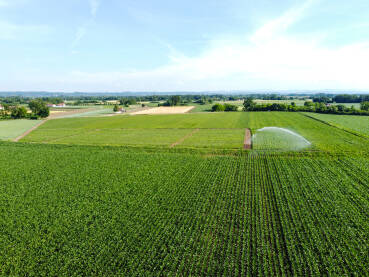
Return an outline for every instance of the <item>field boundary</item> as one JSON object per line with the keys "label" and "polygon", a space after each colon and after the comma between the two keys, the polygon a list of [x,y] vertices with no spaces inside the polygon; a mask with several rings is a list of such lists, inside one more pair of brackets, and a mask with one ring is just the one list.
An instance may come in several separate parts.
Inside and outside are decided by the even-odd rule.
{"label": "field boundary", "polygon": [[36,129],[42,125],[49,120],[51,119],[46,119],[42,121],[41,122],[34,126],[33,127],[22,134],[14,139],[14,140],[12,141],[17,142],[23,138]]}
{"label": "field boundary", "polygon": [[[77,134],[69,135],[61,137],[56,138],[49,140],[45,140],[44,143],[53,143],[58,141],[62,139],[73,137],[80,135],[84,132],[81,130],[82,131]],[[99,129],[93,130],[91,130],[84,133],[88,134],[100,131]]]}
{"label": "field boundary", "polygon": [[174,148],[174,147],[183,143],[187,138],[191,137],[201,129],[196,128],[198,129],[193,130],[192,132],[181,138],[181,139],[174,143],[170,145],[170,148]]}
{"label": "field boundary", "polygon": [[252,149],[252,134],[250,129],[248,128],[245,129],[244,145],[244,149]]}
{"label": "field boundary", "polygon": [[345,132],[349,133],[358,137],[364,138],[365,139],[369,139],[369,137],[363,134],[359,133],[356,132],[345,128],[341,126],[336,125],[320,119],[314,117],[304,113],[299,113],[302,114],[304,116],[322,123],[327,125],[341,130]]}

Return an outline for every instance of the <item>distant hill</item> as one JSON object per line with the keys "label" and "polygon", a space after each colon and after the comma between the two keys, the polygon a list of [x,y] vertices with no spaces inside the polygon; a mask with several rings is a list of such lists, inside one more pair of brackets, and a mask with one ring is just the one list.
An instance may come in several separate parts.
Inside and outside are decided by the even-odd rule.
{"label": "distant hill", "polygon": [[258,90],[250,90],[228,91],[184,91],[162,92],[153,91],[139,92],[132,92],[128,91],[124,92],[61,92],[39,91],[0,91],[0,96],[3,97],[15,96],[28,97],[49,97],[72,96],[76,97],[83,96],[140,96],[163,95],[235,95],[268,94],[289,95],[293,96],[300,95],[311,95],[322,94],[329,95],[333,96],[339,94],[369,94],[369,91],[345,90],[330,90],[325,90]]}

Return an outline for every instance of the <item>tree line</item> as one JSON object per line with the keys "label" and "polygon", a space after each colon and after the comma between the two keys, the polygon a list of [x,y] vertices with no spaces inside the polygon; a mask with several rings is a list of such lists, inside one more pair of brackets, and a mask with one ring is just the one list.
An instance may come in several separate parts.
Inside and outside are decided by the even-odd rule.
{"label": "tree line", "polygon": [[0,118],[3,119],[20,119],[25,118],[34,119],[45,118],[49,116],[50,112],[49,108],[45,102],[41,99],[33,99],[28,102],[28,106],[32,113],[28,113],[27,108],[23,105],[17,105],[1,104],[2,108],[0,111]]}
{"label": "tree line", "polygon": [[323,102],[316,102],[306,101],[303,106],[298,106],[293,102],[290,104],[279,103],[265,104],[257,104],[252,98],[248,98],[244,100],[243,107],[243,111],[277,111],[300,112],[314,112],[318,113],[339,114],[364,115],[369,115],[369,101],[365,101],[360,104],[360,109],[356,109],[354,106],[348,107],[344,105],[340,104],[336,105]]}

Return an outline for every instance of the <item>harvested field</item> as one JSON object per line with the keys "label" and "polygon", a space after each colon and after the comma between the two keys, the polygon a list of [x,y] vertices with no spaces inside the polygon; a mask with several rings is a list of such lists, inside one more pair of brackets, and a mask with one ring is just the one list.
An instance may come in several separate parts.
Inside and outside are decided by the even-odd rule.
{"label": "harvested field", "polygon": [[131,115],[153,114],[179,114],[186,113],[190,111],[195,107],[193,106],[181,106],[177,107],[158,107],[144,110],[136,112],[131,113]]}
{"label": "harvested field", "polygon": [[56,111],[51,111],[50,114],[49,119],[62,118],[67,116],[71,116],[75,115],[89,112],[94,111],[94,109],[88,108],[84,109],[76,109],[72,110]]}

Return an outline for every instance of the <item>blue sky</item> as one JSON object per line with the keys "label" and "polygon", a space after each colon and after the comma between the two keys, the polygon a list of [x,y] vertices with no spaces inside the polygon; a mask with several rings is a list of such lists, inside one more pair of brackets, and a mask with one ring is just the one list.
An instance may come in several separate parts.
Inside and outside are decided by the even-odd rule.
{"label": "blue sky", "polygon": [[135,0],[0,0],[0,91],[15,90],[40,91],[194,91],[217,90],[245,90],[342,89],[369,90],[369,0],[278,0],[261,0],[257,1],[239,0],[203,0],[199,1]]}

